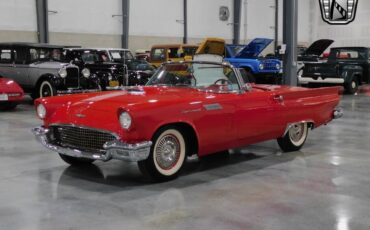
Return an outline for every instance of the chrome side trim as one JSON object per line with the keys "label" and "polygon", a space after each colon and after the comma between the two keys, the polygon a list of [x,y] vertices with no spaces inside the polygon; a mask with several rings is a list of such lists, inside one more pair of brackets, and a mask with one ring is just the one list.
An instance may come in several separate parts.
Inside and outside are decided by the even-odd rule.
{"label": "chrome side trim", "polygon": [[289,129],[293,127],[294,125],[298,124],[307,123],[311,123],[313,124],[311,128],[312,129],[313,129],[315,125],[313,120],[305,120],[301,121],[292,123],[288,123],[283,135],[281,136],[283,137],[288,133]]}
{"label": "chrome side trim", "polygon": [[58,89],[57,94],[62,95],[66,94],[70,94],[85,93],[98,92],[101,90],[97,89],[69,89],[67,90],[59,90]]}
{"label": "chrome side trim", "polygon": [[105,143],[103,147],[106,151],[104,152],[91,152],[83,151],[76,149],[69,148],[58,146],[49,142],[47,135],[50,130],[46,128],[42,127],[37,127],[32,129],[32,133],[34,134],[36,138],[42,145],[48,149],[61,154],[73,157],[90,159],[97,160],[107,161],[113,159],[135,162],[147,159],[150,153],[150,148],[153,142],[149,141],[139,142],[134,144],[130,144],[122,142],[117,140]]}
{"label": "chrome side trim", "polygon": [[333,111],[333,119],[337,119],[342,117],[344,113],[343,110],[344,109],[340,107],[336,107]]}

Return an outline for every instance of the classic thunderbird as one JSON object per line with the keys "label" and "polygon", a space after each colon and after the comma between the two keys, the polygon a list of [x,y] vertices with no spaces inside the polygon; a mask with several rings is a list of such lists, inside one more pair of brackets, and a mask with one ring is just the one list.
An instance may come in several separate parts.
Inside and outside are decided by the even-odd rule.
{"label": "classic thunderbird", "polygon": [[330,122],[334,118],[340,117],[342,113],[337,107],[339,100],[338,88],[309,89],[297,87],[262,85],[249,84],[244,82],[239,70],[226,63],[191,61],[192,62],[164,63],[145,86],[132,87],[117,91],[55,97],[38,99],[35,104],[38,117],[43,120],[43,125],[33,129],[34,135],[45,147],[60,154],[61,158],[69,164],[76,165],[90,163],[96,160],[106,161],[113,159],[137,162],[141,170],[157,180],[168,180],[177,176],[185,162],[186,156],[196,154],[200,157],[236,147],[276,138],[283,151],[295,151],[300,149],[306,140],[308,130]]}
{"label": "classic thunderbird", "polygon": [[17,83],[10,79],[6,78],[0,76],[0,110],[1,108],[10,109],[14,109],[21,100],[23,100],[24,93],[23,90]]}

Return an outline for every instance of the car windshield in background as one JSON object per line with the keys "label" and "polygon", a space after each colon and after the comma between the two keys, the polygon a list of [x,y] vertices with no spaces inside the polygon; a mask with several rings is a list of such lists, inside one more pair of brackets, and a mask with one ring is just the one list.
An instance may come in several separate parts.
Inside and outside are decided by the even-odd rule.
{"label": "car windshield in background", "polygon": [[365,50],[361,50],[343,49],[333,49],[330,54],[329,57],[329,59],[364,59],[366,58],[366,54]]}
{"label": "car windshield in background", "polygon": [[169,63],[164,65],[154,74],[150,80],[147,85],[170,86],[192,87],[196,87],[196,88],[214,91],[236,91],[240,90],[240,88],[234,70],[230,67],[219,64],[197,63]]}
{"label": "car windshield in background", "polygon": [[128,68],[130,70],[134,70],[145,71],[150,70],[148,71],[153,71],[154,69],[149,63],[144,60],[129,60],[131,61],[127,62]]}
{"label": "car windshield in background", "polygon": [[194,46],[196,47],[183,47],[183,50],[184,56],[194,56],[196,52],[198,47]]}
{"label": "car windshield in background", "polygon": [[109,51],[112,57],[115,62],[122,62],[124,60],[129,60],[134,59],[134,58],[130,51],[116,50],[111,50]]}
{"label": "car windshield in background", "polygon": [[[40,61],[62,61],[65,59],[63,54],[63,50],[58,48],[31,48],[30,51],[31,62]],[[17,60],[17,52],[15,52],[15,57]]]}

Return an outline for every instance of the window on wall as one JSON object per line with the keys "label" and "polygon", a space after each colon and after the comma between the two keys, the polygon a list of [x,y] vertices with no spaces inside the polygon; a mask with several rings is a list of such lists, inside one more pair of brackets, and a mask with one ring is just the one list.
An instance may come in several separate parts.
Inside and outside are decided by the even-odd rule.
{"label": "window on wall", "polygon": [[0,52],[0,63],[11,63],[12,59],[11,61],[11,50],[9,49],[1,49]]}
{"label": "window on wall", "polygon": [[165,54],[165,49],[161,48],[156,48],[152,50],[151,55],[151,59],[154,61],[164,61],[166,57]]}

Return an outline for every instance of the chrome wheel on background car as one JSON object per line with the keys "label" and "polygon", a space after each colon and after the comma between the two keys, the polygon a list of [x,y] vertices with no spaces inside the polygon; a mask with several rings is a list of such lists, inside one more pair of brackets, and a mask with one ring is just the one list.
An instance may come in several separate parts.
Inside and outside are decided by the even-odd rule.
{"label": "chrome wheel on background car", "polygon": [[291,126],[287,132],[283,137],[277,139],[278,143],[280,147],[284,152],[297,151],[303,146],[305,142],[308,135],[308,127],[307,123],[298,123],[291,125]]}
{"label": "chrome wheel on background car", "polygon": [[183,136],[180,131],[176,129],[171,127],[167,127],[159,130],[153,139],[153,144],[150,155],[146,160],[138,162],[139,167],[142,172],[148,176],[156,180],[161,181],[169,180],[175,178],[178,174],[184,164],[185,160],[186,152],[186,142]]}
{"label": "chrome wheel on background car", "polygon": [[39,96],[40,98],[45,97],[55,96],[56,95],[56,91],[54,87],[52,85],[48,80],[43,81],[40,85],[39,90]]}

